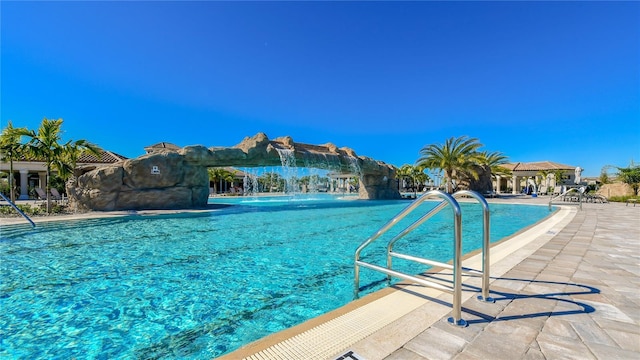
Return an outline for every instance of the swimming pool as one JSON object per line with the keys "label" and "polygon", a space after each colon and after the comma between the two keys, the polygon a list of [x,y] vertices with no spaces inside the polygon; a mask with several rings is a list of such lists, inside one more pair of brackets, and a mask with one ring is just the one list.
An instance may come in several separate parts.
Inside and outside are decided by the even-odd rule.
{"label": "swimming pool", "polygon": [[[0,275],[2,279],[0,295],[0,356],[25,359],[42,358],[153,358],[200,359],[216,357],[269,334],[285,329],[348,303],[353,296],[353,252],[361,242],[407,205],[408,201],[340,201],[327,196],[313,199],[265,198],[253,204],[232,206],[208,213],[146,216],[70,221],[41,224],[33,230],[26,226],[5,226],[0,237]],[[399,242],[395,249],[444,261],[451,259],[451,212],[445,209],[418,230]],[[538,221],[550,213],[545,206],[491,205],[492,240],[498,240]],[[476,204],[462,204],[464,252],[479,248],[481,241],[481,212]],[[372,284],[363,294],[369,293],[383,286],[381,274],[362,270],[361,285]],[[362,256],[383,263],[384,238]],[[426,268],[416,265],[403,264],[397,261],[402,270],[417,273]],[[423,205],[425,211],[436,203],[428,202]],[[402,220],[408,225],[417,215]],[[242,201],[238,199],[222,200],[230,203]]]}

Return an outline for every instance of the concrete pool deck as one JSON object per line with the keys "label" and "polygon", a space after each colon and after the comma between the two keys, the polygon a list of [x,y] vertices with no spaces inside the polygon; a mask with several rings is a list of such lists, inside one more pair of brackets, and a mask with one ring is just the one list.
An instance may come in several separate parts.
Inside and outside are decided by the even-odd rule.
{"label": "concrete pool deck", "polygon": [[[449,325],[446,320],[451,314],[451,295],[414,285],[399,285],[367,296],[333,312],[248,345],[218,359],[357,359],[361,360],[494,359],[640,359],[640,208],[620,203],[597,204],[585,203],[581,211],[575,206],[564,206],[550,218],[493,246],[491,252],[491,295],[496,301],[492,303],[479,302],[475,298],[479,291],[480,278],[464,277],[462,316],[469,324],[465,329]],[[520,197],[491,198],[490,203],[508,203],[546,204],[549,198]],[[35,218],[36,222],[46,220],[126,215],[126,212]],[[480,269],[480,255],[474,255],[464,259],[464,266]],[[0,224],[25,223],[21,218],[3,218]]]}
{"label": "concrete pool deck", "polygon": [[[387,291],[351,308],[273,335],[224,356],[218,359],[338,359],[351,360],[503,359],[640,359],[640,210],[620,203],[585,203],[580,211],[577,206],[564,206],[550,218],[492,247],[491,256],[491,294],[496,303],[484,303],[475,299],[480,287],[480,278],[464,277],[462,316],[470,325],[463,328],[450,325],[446,320],[451,314],[451,295],[414,285],[397,286],[395,291]],[[548,203],[548,198],[520,198],[495,199],[489,202]],[[464,260],[464,266],[480,269],[480,256],[476,255]]]}

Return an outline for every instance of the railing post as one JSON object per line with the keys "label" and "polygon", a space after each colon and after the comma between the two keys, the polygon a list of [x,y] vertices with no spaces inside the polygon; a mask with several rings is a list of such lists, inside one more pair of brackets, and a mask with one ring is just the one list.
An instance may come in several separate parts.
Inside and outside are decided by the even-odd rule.
{"label": "railing post", "polygon": [[454,207],[454,243],[453,266],[453,273],[454,283],[452,307],[452,317],[448,318],[448,322],[453,325],[464,327],[468,324],[461,316],[462,273],[461,259],[462,237],[462,231],[461,212],[459,207]]}
{"label": "railing post", "polygon": [[452,205],[456,201],[449,195],[436,190],[431,190],[422,195],[422,196],[414,201],[388,222],[373,235],[363,242],[356,250],[354,257],[354,298],[359,298],[359,268],[358,261],[360,261],[360,254],[362,250],[396,224],[408,214],[433,195],[437,195],[443,197],[448,200]]}
{"label": "railing post", "polygon": [[[383,268],[366,263],[361,263],[375,270],[385,272],[388,278],[393,275],[419,282],[417,278],[400,276],[405,275],[391,270],[392,265],[391,256],[393,245],[396,241],[420,225],[448,204],[452,206],[454,218],[453,267],[453,287],[446,291],[452,291],[453,296],[452,305],[452,316],[447,320],[450,324],[463,327],[468,325],[461,315],[462,287],[462,230],[461,209],[455,197],[467,195],[476,199],[483,206],[483,231],[482,282],[482,295],[478,296],[478,300],[493,302],[493,298],[489,297],[490,265],[489,249],[490,245],[490,212],[486,200],[479,194],[473,191],[463,190],[452,195],[439,191],[429,191],[402,211],[386,224],[375,234],[363,242],[355,252],[354,281],[354,298],[359,298],[359,270],[360,254],[363,249],[403,218],[427,198],[434,195],[441,197],[444,201],[413,223],[390,241],[387,248],[387,268]],[[435,287],[435,284],[429,284],[425,286]],[[402,258],[409,259],[408,255]]]}
{"label": "railing post", "polygon": [[587,190],[583,187],[582,187],[577,191],[580,193],[579,198],[579,205],[581,211],[582,209],[583,198],[584,192]]}
{"label": "railing post", "polygon": [[453,195],[455,199],[460,196],[470,196],[476,199],[482,207],[483,215],[483,232],[482,255],[482,288],[481,295],[477,296],[478,300],[486,302],[495,302],[495,300],[489,296],[490,288],[489,284],[490,280],[490,212],[488,204],[485,198],[477,192],[468,190],[462,190],[457,192]]}
{"label": "railing post", "polygon": [[482,295],[478,296],[477,299],[482,301],[489,302],[494,302],[495,300],[489,295],[490,281],[490,212],[487,206],[483,211],[483,241],[482,264]]}
{"label": "railing post", "polygon": [[359,297],[359,266],[357,263],[358,259],[356,257],[356,261],[354,265],[354,299],[358,299]]}

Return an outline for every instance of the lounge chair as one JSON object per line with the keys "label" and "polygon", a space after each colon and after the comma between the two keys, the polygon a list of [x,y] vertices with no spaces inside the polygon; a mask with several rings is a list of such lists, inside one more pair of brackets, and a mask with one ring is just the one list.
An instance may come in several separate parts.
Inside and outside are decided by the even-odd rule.
{"label": "lounge chair", "polygon": [[41,200],[46,200],[47,198],[46,192],[41,188],[35,188],[35,190],[38,196]]}
{"label": "lounge chair", "polygon": [[588,202],[589,201],[595,203],[599,202],[600,203],[608,203],[608,201],[606,197],[600,194],[596,194],[594,195],[587,195]]}
{"label": "lounge chair", "polygon": [[54,188],[51,188],[50,191],[52,195],[52,199],[56,201],[60,204],[64,204],[67,200],[67,198],[65,198],[64,194],[60,194],[58,190]]}
{"label": "lounge chair", "polygon": [[497,197],[497,193],[495,191],[491,190],[492,191],[487,191],[483,192],[483,196],[486,198],[495,198]]}
{"label": "lounge chair", "polygon": [[52,195],[52,199],[57,200],[63,200],[63,198],[56,188],[51,188],[50,191]]}

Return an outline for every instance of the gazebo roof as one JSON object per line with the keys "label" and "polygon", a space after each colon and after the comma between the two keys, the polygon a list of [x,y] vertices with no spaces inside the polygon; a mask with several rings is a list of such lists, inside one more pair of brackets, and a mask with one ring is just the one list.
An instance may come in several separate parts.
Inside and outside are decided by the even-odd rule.
{"label": "gazebo roof", "polygon": [[543,161],[541,162],[531,162],[527,163],[521,162],[513,163],[509,163],[501,165],[503,167],[511,171],[543,171],[566,170],[575,170],[576,166],[572,166],[549,161]]}
{"label": "gazebo roof", "polygon": [[110,151],[100,150],[100,158],[94,155],[86,152],[81,155],[78,159],[77,164],[85,163],[93,164],[100,163],[115,163],[122,160],[127,160],[127,157],[118,154]]}
{"label": "gazebo roof", "polygon": [[145,147],[144,150],[148,153],[155,151],[168,150],[172,151],[176,151],[180,149],[180,147],[174,144],[166,142],[161,142]]}
{"label": "gazebo roof", "polygon": [[[109,151],[103,150],[99,150],[100,156],[93,155],[85,151],[78,158],[76,162],[78,165],[83,164],[109,164],[118,162],[123,160],[127,160],[128,158],[119,154]],[[45,161],[42,159],[34,159],[23,155],[17,161],[38,163],[42,163]]]}
{"label": "gazebo roof", "polygon": [[246,176],[251,178],[255,176],[251,174],[249,174],[243,171],[233,167],[224,167],[224,169],[233,173],[235,178],[243,178]]}

